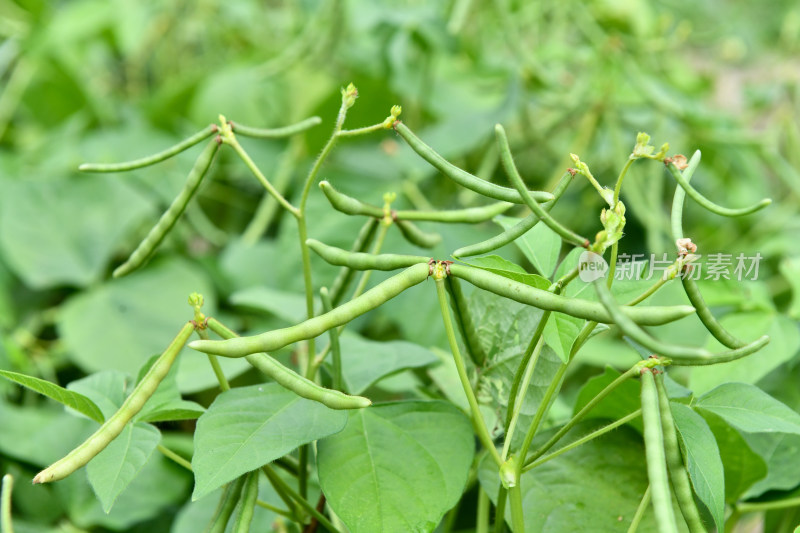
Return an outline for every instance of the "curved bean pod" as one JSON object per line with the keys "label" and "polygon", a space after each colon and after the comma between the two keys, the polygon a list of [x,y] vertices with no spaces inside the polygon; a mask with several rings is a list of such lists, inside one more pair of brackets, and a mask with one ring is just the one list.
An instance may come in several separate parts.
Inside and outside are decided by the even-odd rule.
{"label": "curved bean pod", "polygon": [[368,204],[337,191],[328,181],[323,180],[319,184],[319,186],[332,206],[337,210],[348,215],[363,215],[378,218],[383,218],[385,212],[380,207]]}
{"label": "curved bean pod", "polygon": [[305,131],[321,123],[321,117],[314,116],[294,124],[280,128],[266,129],[245,126],[239,123],[229,122],[234,133],[249,137],[269,139],[274,139],[288,137]]}
{"label": "curved bean pod", "polygon": [[224,533],[227,527],[228,522],[239,500],[245,479],[244,475],[227,484],[222,494],[218,505],[208,527],[206,528],[205,533]]}
{"label": "curved bean pod", "polygon": [[[250,352],[245,357],[250,364],[274,380],[278,384],[304,398],[318,402],[332,409],[357,409],[367,407],[372,404],[368,398],[357,396],[351,396],[335,390],[327,389],[300,375],[283,365],[267,354]],[[226,341],[197,341],[195,342],[224,344],[250,339],[254,337],[240,337],[234,332],[212,317],[208,319],[208,327]],[[280,332],[290,328],[275,331]]]}
{"label": "curved bean pod", "polygon": [[[426,144],[401,122],[397,121],[393,127],[414,151],[443,174],[460,185],[484,196],[518,204],[524,203],[518,191],[483,180],[461,169],[450,163]],[[542,191],[530,191],[535,201],[544,202],[554,199],[551,194]]]}
{"label": "curved bean pod", "polygon": [[410,243],[423,248],[433,248],[441,242],[441,236],[437,233],[427,233],[423,231],[411,222],[399,219],[394,222],[403,235]]}
{"label": "curved bean pod", "polygon": [[[460,248],[452,253],[453,257],[467,257],[490,252],[499,248],[511,242],[533,228],[541,220],[535,213],[531,213],[512,227],[497,235],[482,242]],[[571,173],[565,172],[553,192],[554,199],[543,204],[542,207],[547,213],[551,210],[555,203],[563,194],[571,182],[573,177]]]}
{"label": "curved bean pod", "polygon": [[209,137],[218,131],[218,125],[212,124],[199,132],[163,151],[146,157],[126,162],[106,164],[94,163],[85,163],[80,165],[78,169],[84,172],[116,172],[127,171],[152,165],[165,160],[197,144],[203,140]]}
{"label": "curved bean pod", "polygon": [[13,533],[11,506],[11,499],[13,487],[13,476],[10,474],[5,474],[2,479],[2,485],[0,488],[0,531],[7,533]]}
{"label": "curved bean pod", "polygon": [[667,468],[677,501],[690,533],[707,533],[694,499],[693,489],[684,464],[679,446],[676,429],[663,379],[663,374],[654,375],[658,400]]}
{"label": "curved bean pod", "polygon": [[579,235],[573,231],[565,227],[557,221],[531,197],[523,181],[513,160],[513,158],[505,131],[501,124],[496,124],[495,129],[497,144],[500,154],[500,158],[506,174],[513,185],[519,193],[523,201],[539,219],[549,227],[565,241],[582,247],[587,248],[590,243],[588,239]]}
{"label": "curved bean pod", "polygon": [[428,263],[429,259],[423,256],[388,254],[376,254],[349,252],[342,249],[330,246],[314,239],[307,239],[306,245],[329,264],[348,267],[354,270],[372,270],[389,271],[412,266],[419,263]]}
{"label": "curved bean pod", "polygon": [[680,171],[674,164],[670,163],[668,166],[670,172],[682,189],[696,202],[706,209],[721,216],[734,217],[750,214],[760,210],[772,203],[772,199],[763,199],[756,203],[747,207],[735,209],[723,207],[713,202],[704,196],[690,185],[688,181],[684,178]]}
{"label": "curved bean pod", "polygon": [[[488,271],[460,264],[454,264],[449,266],[451,274],[480,288],[510,299],[545,310],[560,312],[576,317],[603,323],[611,323],[615,321],[611,314],[599,303],[580,299],[571,299],[515,281]],[[680,319],[694,312],[692,306],[677,306],[661,307],[652,306],[648,307],[625,307],[621,312],[622,316],[636,323],[646,325],[659,325]]]}
{"label": "curved bean pod", "polygon": [[677,524],[672,505],[672,500],[670,492],[660,413],[653,369],[643,369],[641,376],[641,399],[647,469],[652,497],[652,502],[656,517],[659,533],[678,533]]}
{"label": "curved bean pod", "polygon": [[663,356],[671,358],[673,365],[684,366],[703,366],[727,362],[741,358],[756,352],[768,343],[770,339],[765,335],[755,341],[740,348],[715,354],[703,348],[668,344],[653,338],[623,312],[625,308],[619,307],[613,297],[602,278],[593,282],[600,301],[609,313],[613,320],[624,334],[654,353]]}
{"label": "curved bean pod", "polygon": [[[684,290],[692,305],[696,308],[698,317],[712,335],[722,344],[731,349],[741,348],[746,344],[731,334],[718,322],[705,302],[695,281],[688,276],[682,276],[681,279]],[[671,224],[674,241],[684,238],[682,220],[685,192],[683,188],[677,187],[674,195],[671,216]],[[688,183],[691,179],[700,161],[701,154],[698,149],[690,160],[687,167],[682,173],[684,180]]]}
{"label": "curved bean pod", "polygon": [[211,141],[199,156],[189,175],[184,187],[148,234],[131,255],[127,261],[114,270],[113,277],[120,277],[129,273],[143,265],[152,255],[185,210],[187,205],[197,190],[208,170],[219,147],[217,141]]}
{"label": "curved bean pod", "polygon": [[[355,274],[354,270],[344,265],[339,272],[331,287],[331,300],[334,307],[338,305],[345,294]],[[350,250],[353,253],[361,253],[368,249],[378,227],[378,220],[374,218],[368,218],[360,230]]]}
{"label": "curved bean pod", "polygon": [[194,341],[189,344],[191,348],[207,353],[212,353],[228,357],[239,357],[263,351],[273,351],[298,341],[318,336],[333,327],[338,327],[375,308],[409,288],[425,280],[428,276],[429,268],[427,264],[417,264],[377,285],[360,296],[336,308],[332,311],[305,321],[297,325],[272,331],[249,337],[241,337],[224,341]]}
{"label": "curved bean pod", "polygon": [[400,220],[409,220],[451,223],[477,223],[486,221],[491,219],[495,216],[504,213],[515,204],[507,202],[496,202],[485,206],[452,210],[430,211],[398,210],[394,212],[395,217]]}
{"label": "curved bean pod", "polygon": [[254,470],[247,474],[241,494],[239,511],[232,531],[234,533],[249,533],[251,524],[254,514],[254,510],[258,494],[258,484],[259,470]]}
{"label": "curved bean pod", "polygon": [[146,402],[153,394],[170,369],[181,350],[193,332],[195,327],[193,323],[187,322],[162,354],[151,367],[117,411],[101,425],[99,429],[85,441],[64,457],[37,474],[33,479],[34,484],[56,481],[64,478],[86,464],[100,452],[121,433],[125,426],[142,408]]}

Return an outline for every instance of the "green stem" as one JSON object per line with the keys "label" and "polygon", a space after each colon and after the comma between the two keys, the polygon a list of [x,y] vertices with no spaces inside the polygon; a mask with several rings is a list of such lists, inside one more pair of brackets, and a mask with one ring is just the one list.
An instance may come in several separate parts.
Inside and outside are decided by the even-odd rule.
{"label": "green stem", "polygon": [[[354,269],[343,265],[338,274],[331,287],[330,293],[333,306],[337,306],[345,295],[355,273]],[[369,218],[362,227],[352,246],[350,251],[356,253],[364,252],[369,246],[374,236],[379,223],[378,219]]]}
{"label": "green stem", "polygon": [[790,498],[790,499],[759,502],[743,502],[736,505],[736,510],[741,514],[745,513],[769,511],[796,507],[800,506],[800,497]]}
{"label": "green stem", "polygon": [[[222,369],[217,356],[213,354],[207,354],[208,360],[219,383],[220,389],[224,392],[230,390],[230,385]],[[207,329],[198,327],[195,330],[200,338],[204,340],[209,340]]]}
{"label": "green stem", "polygon": [[309,514],[317,519],[319,523],[325,527],[330,531],[334,533],[342,533],[331,522],[310,503],[296,492],[287,484],[266,464],[262,469],[276,488],[279,487],[289,496],[293,499]]}
{"label": "green stem", "polygon": [[321,118],[314,116],[297,123],[284,127],[268,129],[251,127],[243,125],[239,123],[230,123],[231,128],[235,133],[250,137],[266,139],[275,139],[289,137],[303,132],[321,123]]}
{"label": "green stem", "polygon": [[515,533],[524,533],[525,530],[524,525],[524,517],[522,503],[521,490],[520,483],[518,482],[513,486],[509,487],[508,492],[511,506],[512,530]]}
{"label": "green stem", "polygon": [[378,131],[385,130],[386,128],[382,122],[370,126],[359,128],[347,130],[341,130],[337,133],[337,137],[352,137],[367,134]]}
{"label": "green stem", "polygon": [[[627,423],[641,415],[641,408],[628,415],[589,434],[577,440],[572,442],[557,450],[545,456],[535,460],[527,461],[523,469],[524,473],[573,449],[605,434]],[[535,459],[533,456],[531,459]]]}
{"label": "green stem", "polygon": [[468,355],[476,366],[480,368],[484,364],[487,359],[487,355],[481,346],[476,326],[471,314],[468,303],[464,294],[460,283],[458,279],[448,275],[446,282],[452,308],[457,326]]}
{"label": "green stem", "polygon": [[[384,243],[390,224],[381,221],[379,231],[371,253],[373,255],[378,255]],[[366,287],[372,272],[371,270],[365,270],[362,274],[351,298],[352,299],[356,298],[362,294]]]}
{"label": "green stem", "polygon": [[435,281],[440,309],[451,350],[453,354],[459,377],[470,407],[473,426],[481,442],[490,454],[499,468],[503,462],[490,436],[484,420],[481,414],[478,403],[468,377],[464,361],[460,351],[451,320],[443,277],[436,277]]}
{"label": "green stem", "polygon": [[478,495],[476,519],[476,526],[475,533],[489,533],[490,505],[490,500],[488,494],[479,485],[478,490]]}
{"label": "green stem", "polygon": [[508,408],[512,414],[508,424],[501,456],[503,460],[507,459],[514,433],[522,408],[522,404],[532,376],[544,343],[540,333],[537,331],[538,335],[533,335],[536,340],[534,349],[530,353],[530,357],[526,358],[531,362],[525,362],[526,356],[523,357],[523,362],[517,370],[525,369],[524,376],[520,382],[516,378],[519,372],[515,376],[515,380],[512,386],[512,392],[509,397],[509,403],[512,397],[516,399],[517,393],[513,392],[522,390],[519,400],[512,403]]}
{"label": "green stem", "polygon": [[158,444],[157,447],[158,451],[171,460],[189,471],[192,471],[192,466],[190,462],[175,452],[169,449],[162,444]]}
{"label": "green stem", "polygon": [[267,502],[260,500],[256,500],[255,504],[259,506],[272,512],[290,519],[294,519],[293,515],[289,512],[285,510],[279,508]]}
{"label": "green stem", "polygon": [[636,510],[629,527],[626,533],[636,533],[639,525],[646,511],[649,506],[651,497],[649,484]]}
{"label": "green stem", "polygon": [[286,505],[290,513],[295,521],[301,522],[300,518],[301,516],[297,504],[290,494],[295,493],[291,489],[269,465],[264,465],[262,469],[273,488],[280,498]]}
{"label": "green stem", "polygon": [[[332,328],[329,330],[332,359],[332,388],[336,390],[342,390],[343,381],[342,376],[341,356],[338,331],[338,328]],[[327,288],[323,287],[320,292],[324,312],[330,312],[332,309],[332,303]]]}
{"label": "green stem", "polygon": [[661,288],[668,280],[662,277],[657,280],[653,285],[644,292],[626,304],[628,306],[633,306],[637,305],[645,300],[651,296]]}
{"label": "green stem", "polygon": [[615,207],[619,199],[622,184],[625,177],[628,171],[635,159],[629,158],[626,162],[621,171],[616,182],[614,190],[613,201]]}
{"label": "green stem", "polygon": [[494,533],[501,533],[504,531],[505,521],[505,510],[508,493],[508,489],[507,489],[501,485],[499,489],[495,515]]}

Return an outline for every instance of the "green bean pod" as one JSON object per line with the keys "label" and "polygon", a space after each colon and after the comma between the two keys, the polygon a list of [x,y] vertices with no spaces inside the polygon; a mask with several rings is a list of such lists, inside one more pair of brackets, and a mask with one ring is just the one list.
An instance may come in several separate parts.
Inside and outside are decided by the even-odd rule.
{"label": "green bean pod", "polygon": [[[580,299],[570,299],[478,268],[453,263],[450,267],[451,274],[480,288],[510,299],[545,310],[564,313],[575,317],[602,323],[610,323],[615,322],[610,313],[599,303]],[[662,307],[650,306],[648,307],[626,307],[620,312],[624,317],[642,325],[660,325],[680,319],[694,312],[692,306],[676,306]]]}
{"label": "green bean pod", "polygon": [[64,457],[37,474],[33,479],[34,484],[56,481],[64,478],[86,464],[99,453],[122,432],[125,427],[142,408],[155,391],[168,372],[183,347],[195,329],[194,323],[187,322],[162,354],[153,364],[122,405],[111,417],[106,420],[94,434]]}
{"label": "green bean pod", "polygon": [[2,479],[2,487],[0,487],[0,532],[7,533],[13,533],[11,506],[11,499],[13,487],[13,476],[10,474],[5,474]]}
{"label": "green bean pod", "polygon": [[[355,275],[355,271],[347,266],[342,266],[330,289],[332,305],[337,306],[341,301],[349,287]],[[369,248],[379,223],[377,219],[369,217],[360,230],[350,250],[353,253],[363,253]]]}
{"label": "green bean pod", "polygon": [[316,337],[330,329],[342,325],[375,308],[409,288],[424,281],[428,277],[429,268],[427,264],[417,264],[382,282],[358,297],[340,306],[329,312],[307,320],[297,325],[272,331],[249,337],[232,338],[225,341],[211,341],[197,340],[190,343],[189,347],[205,353],[212,353],[228,357],[240,357],[263,351],[273,351],[298,341]]}
{"label": "green bean pod", "polygon": [[642,369],[641,378],[641,399],[647,469],[652,495],[652,502],[656,517],[659,533],[678,533],[677,524],[672,505],[672,500],[670,492],[659,405],[653,369]]}
{"label": "green bean pod", "polygon": [[692,486],[682,458],[677,436],[677,432],[672,414],[669,400],[663,380],[663,374],[654,375],[658,399],[664,446],[667,467],[672,486],[682,514],[689,529],[690,533],[708,533],[695,502]]}
{"label": "green bean pod", "polygon": [[[487,253],[497,249],[513,241],[534,227],[541,220],[535,213],[531,213],[512,227],[497,235],[484,241],[460,248],[452,253],[453,257],[467,257]],[[553,192],[554,199],[543,204],[542,207],[547,213],[551,210],[555,203],[565,192],[572,180],[573,176],[570,172],[565,172]]]}
{"label": "green bean pod", "polygon": [[362,215],[377,218],[381,218],[385,215],[383,209],[377,206],[366,203],[344,194],[338,191],[327,181],[322,180],[319,184],[320,189],[321,189],[330,203],[336,210],[349,215]]}
{"label": "green bean pod", "polygon": [[[327,389],[300,375],[281,364],[273,358],[265,353],[259,353],[255,350],[246,354],[242,353],[250,364],[274,380],[278,384],[304,398],[318,402],[332,409],[357,409],[369,406],[371,402],[368,398],[357,396],[351,396],[338,391]],[[195,341],[214,345],[223,345],[245,341],[254,337],[241,337],[212,317],[208,319],[208,327],[226,341]],[[280,332],[286,330],[276,330]]]}
{"label": "green bean pod", "polygon": [[346,266],[356,271],[369,270],[389,271],[403,268],[407,268],[420,263],[427,263],[430,259],[423,256],[388,254],[372,255],[374,254],[349,252],[342,249],[330,246],[314,239],[308,239],[306,243],[308,247],[328,263],[337,266]]}
{"label": "green bean pod", "polygon": [[458,279],[449,275],[446,279],[446,288],[450,296],[450,303],[455,319],[458,328],[468,353],[473,362],[478,368],[482,367],[487,359],[487,355],[481,346],[476,326],[469,309],[468,303]]}
{"label": "green bean pod", "polygon": [[199,132],[161,152],[135,160],[125,162],[108,164],[94,163],[84,163],[79,166],[79,170],[85,172],[94,172],[98,173],[127,171],[152,165],[165,160],[197,144],[203,140],[218,132],[218,125],[212,124]]}
{"label": "green bean pod", "polygon": [[[426,144],[401,122],[396,121],[394,128],[414,151],[443,174],[460,185],[484,196],[503,201],[519,204],[524,203],[518,191],[483,180],[461,169],[450,163]],[[552,194],[542,191],[531,191],[531,194],[536,201],[545,202],[553,199]]]}
{"label": "green bean pod", "polygon": [[491,219],[496,216],[505,212],[515,204],[507,202],[496,202],[485,206],[452,210],[430,211],[398,210],[393,213],[398,220],[440,222],[447,223],[480,223]]}
{"label": "green bean pod", "polygon": [[[695,281],[688,276],[683,276],[681,279],[684,290],[692,305],[696,308],[698,317],[712,335],[721,343],[727,347],[733,349],[741,348],[746,344],[731,334],[718,322],[705,302]],[[682,220],[685,192],[682,187],[677,187],[674,195],[671,216],[671,224],[674,241],[684,238]],[[687,167],[682,173],[683,178],[688,184],[700,161],[701,155],[698,149],[690,160]]]}
{"label": "green bean pod", "polygon": [[624,334],[654,353],[671,358],[673,365],[684,366],[704,366],[732,361],[752,354],[759,350],[769,342],[769,337],[765,335],[755,341],[740,348],[715,354],[703,348],[668,344],[653,338],[623,312],[626,308],[619,307],[602,278],[593,282],[600,301],[609,313],[613,320]]}
{"label": "green bean pod", "polygon": [[426,249],[434,247],[440,243],[442,239],[438,233],[427,233],[423,231],[411,222],[397,219],[399,220],[395,220],[395,224],[406,239],[406,240],[415,245]]}
{"label": "green bean pod", "polygon": [[209,524],[204,533],[224,533],[227,527],[228,522],[239,500],[246,476],[244,475],[239,477],[234,481],[227,484],[220,498],[219,503]]}
{"label": "green bean pod", "polygon": [[254,470],[247,474],[239,501],[239,511],[231,533],[249,533],[254,514],[255,506],[258,494],[258,486],[259,470]]}
{"label": "green bean pod", "polygon": [[495,127],[496,138],[502,164],[507,175],[512,184],[519,193],[524,202],[536,216],[564,240],[577,246],[588,248],[590,243],[588,239],[579,235],[573,231],[565,227],[557,221],[531,197],[523,181],[513,160],[513,158],[505,131],[501,124],[497,124]]}
{"label": "green bean pod", "polygon": [[678,168],[672,162],[668,166],[669,171],[680,186],[693,200],[706,209],[718,215],[729,217],[735,217],[750,214],[760,210],[772,203],[772,199],[763,199],[756,203],[747,207],[735,209],[723,207],[711,201],[691,186],[689,182],[685,179]]}
{"label": "green bean pod", "polygon": [[152,229],[131,255],[126,262],[115,269],[113,273],[113,277],[120,277],[129,273],[143,265],[152,255],[179,218],[195,193],[207,172],[219,147],[218,143],[212,140],[200,155],[191,171],[187,180],[182,190]]}
{"label": "green bean pod", "polygon": [[243,125],[239,123],[229,122],[234,133],[249,137],[267,139],[275,139],[287,137],[300,133],[320,124],[322,122],[320,117],[314,116],[294,124],[280,128],[268,129],[256,128]]}

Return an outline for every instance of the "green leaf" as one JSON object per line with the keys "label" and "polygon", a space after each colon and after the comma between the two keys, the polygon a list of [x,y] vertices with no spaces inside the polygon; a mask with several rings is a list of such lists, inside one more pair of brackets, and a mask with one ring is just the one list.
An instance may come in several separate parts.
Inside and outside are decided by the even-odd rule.
{"label": "green leaf", "polygon": [[741,499],[742,495],[757,481],[764,478],[767,473],[767,466],[763,459],[752,450],[739,432],[713,413],[700,411],[712,432],[717,443],[724,468],[725,490],[725,500],[729,503],[733,503]]}
{"label": "green leaf", "polygon": [[385,531],[432,531],[446,511],[456,504],[464,490],[474,452],[474,438],[470,421],[460,410],[445,402],[408,401],[379,405],[351,412],[345,429],[340,433],[322,440],[318,444],[318,467],[320,483],[331,507],[353,533]]}
{"label": "green leaf", "polygon": [[[514,241],[517,246],[542,276],[549,279],[557,264],[561,246],[561,240],[559,236],[543,223],[539,224]],[[493,219],[505,230],[515,225],[521,219],[499,215]]]}
{"label": "green leaf", "polygon": [[[163,353],[183,323],[192,318],[191,309],[186,303],[189,293],[199,292],[205,295],[204,313],[211,315],[215,312],[214,292],[202,273],[182,259],[151,263],[147,268],[120,279],[114,279],[69,299],[59,315],[58,328],[70,359],[84,370],[91,372],[113,368],[133,375],[153,353]],[[208,367],[208,361],[188,349],[181,367],[193,364]]]}
{"label": "green leaf", "polygon": [[675,402],[669,402],[677,430],[683,443],[686,468],[697,496],[709,510],[713,518],[718,531],[723,531],[725,506],[725,487],[724,468],[719,448],[712,432],[705,420],[688,406]]}
{"label": "green leaf", "polygon": [[104,422],[104,417],[102,413],[95,403],[85,396],[76,392],[65,389],[48,381],[18,373],[2,370],[0,370],[0,376],[46,396],[100,423]]}
{"label": "green leaf", "polygon": [[373,384],[385,377],[405,369],[423,367],[439,361],[437,357],[429,350],[411,342],[399,341],[378,342],[365,339],[352,334],[346,334],[341,337],[340,342],[343,374],[344,380],[351,394],[360,394]]}
{"label": "green leaf", "polygon": [[[627,379],[586,414],[586,418],[603,418],[615,420],[622,418],[637,410],[641,407],[640,400],[640,386],[638,381],[633,379]],[[618,371],[606,365],[603,373],[590,378],[579,391],[574,407],[573,414],[578,412],[602,390],[622,374]],[[641,418],[637,418],[628,423],[642,433],[643,429]]]}
{"label": "green leaf", "polygon": [[3,193],[0,197],[0,249],[9,265],[29,287],[40,289],[66,284],[84,286],[99,279],[120,242],[133,226],[151,211],[151,205],[140,192],[113,176],[91,176],[78,179],[34,180],[3,180]]}
{"label": "green leaf", "polygon": [[775,432],[800,434],[800,414],[794,411],[755,386],[742,383],[728,383],[720,386],[700,397],[695,404],[696,408],[709,411],[721,417],[728,423],[742,431],[752,433],[770,433]]}
{"label": "green leaf", "polygon": [[208,409],[198,420],[194,438],[195,448],[192,463],[196,481],[192,499],[197,500],[217,488],[243,474],[269,463],[302,445],[340,431],[347,422],[347,412],[330,409],[317,402],[302,398],[274,383],[232,389],[219,395]]}
{"label": "green leaf", "polygon": [[306,303],[305,298],[302,294],[284,291],[264,286],[256,286],[234,292],[230,297],[230,302],[234,305],[255,309],[268,312],[292,324],[299,323],[306,319]]}
{"label": "green leaf", "polygon": [[752,450],[766,462],[767,470],[767,475],[751,486],[742,497],[746,499],[760,496],[770,490],[789,490],[794,488],[798,485],[800,478],[800,463],[796,460],[800,446],[800,436],[792,434],[771,434],[759,433],[741,435]]}
{"label": "green leaf", "polygon": [[536,274],[530,274],[522,267],[497,255],[488,255],[490,256],[477,257],[470,260],[467,264],[531,286],[542,289],[546,289],[550,286],[550,282],[546,279]]}
{"label": "green leaf", "polygon": [[114,414],[124,401],[126,397],[134,388],[134,380],[124,373],[114,370],[109,370],[94,373],[69,383],[67,388],[71,391],[82,394],[94,402],[106,418]]}
{"label": "green leaf", "polygon": [[571,348],[585,321],[562,313],[551,313],[551,315],[545,326],[543,334],[545,342],[550,346],[564,363],[568,362]]}
{"label": "green leaf", "polygon": [[95,457],[87,465],[87,476],[94,491],[101,503],[105,512],[109,512],[117,498],[136,477],[160,441],[160,433],[158,429],[148,423],[127,424],[120,435],[112,441]]}
{"label": "green leaf", "polygon": [[[725,315],[720,321],[725,328],[743,340],[748,342],[765,334],[770,335],[770,343],[753,355],[721,365],[694,368],[690,376],[689,383],[690,388],[700,395],[718,385],[733,381],[754,384],[780,365],[792,359],[800,347],[800,333],[796,322],[783,315],[766,312],[750,312]],[[726,349],[710,337],[707,347],[714,352]]]}

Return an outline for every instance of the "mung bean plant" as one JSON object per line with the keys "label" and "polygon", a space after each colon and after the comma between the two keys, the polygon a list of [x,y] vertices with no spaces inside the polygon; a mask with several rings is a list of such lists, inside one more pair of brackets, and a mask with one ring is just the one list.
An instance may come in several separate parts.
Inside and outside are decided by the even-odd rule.
{"label": "mung bean plant", "polygon": [[[124,172],[159,163],[206,142],[177,197],[113,276],[125,277],[147,267],[196,195],[220,153],[227,150],[240,159],[296,229],[305,318],[294,323],[240,336],[229,313],[204,314],[204,295],[191,293],[185,321],[162,353],[145,364],[133,389],[121,396],[102,372],[63,388],[48,381],[4,370],[0,376],[63,404],[97,428],[86,440],[32,478],[34,484],[64,483],[87,467],[89,480],[106,513],[140,473],[154,451],[193,474],[194,525],[207,532],[264,531],[265,516],[276,531],[351,533],[431,531],[522,532],[557,531],[730,531],[748,505],[774,509],[797,504],[794,496],[750,503],[727,499],[719,448],[725,424],[753,433],[800,434],[800,415],[752,385],[730,382],[697,395],[685,386],[691,367],[714,367],[756,357],[770,341],[770,335],[740,338],[717,319],[694,280],[702,239],[683,229],[685,196],[717,216],[742,218],[771,205],[768,198],[744,207],[723,207],[691,185],[702,179],[700,150],[687,159],[664,144],[658,151],[641,132],[615,181],[596,175],[577,154],[550,191],[528,190],[502,125],[495,128],[497,154],[508,184],[484,180],[449,162],[403,121],[400,105],[371,125],[346,128],[347,115],[360,94],[352,83],[345,88],[331,134],[302,182],[279,189],[240,143],[240,138],[270,139],[290,137],[322,125],[318,117],[273,129],[260,129],[224,118],[160,153],[123,163],[85,163],[79,169],[88,173]],[[377,191],[356,199],[325,178],[326,161],[337,144],[365,135],[381,135],[406,144],[444,179],[480,199],[461,209],[395,209],[396,191]],[[628,211],[623,188],[629,169],[635,164],[662,165],[675,184],[670,227],[674,244],[668,267],[649,283],[615,283]],[[374,341],[352,341],[359,319],[395,299],[434,302],[449,352],[398,341],[395,364],[385,365],[389,351]],[[597,335],[621,337],[640,356],[621,373],[609,368],[578,391],[561,390],[586,345]],[[310,195],[324,197],[331,209],[364,222],[347,250],[308,235]],[[218,385],[206,407],[187,400],[176,391],[175,372],[178,358],[206,358]],[[501,219],[503,230],[480,242],[465,242],[447,255],[431,255],[449,224],[483,225]],[[594,220],[595,235],[579,235],[570,219],[553,215],[554,208],[569,189],[593,190],[592,203],[575,216]],[[424,378],[416,399],[377,394],[368,385],[408,367]],[[695,316],[724,349],[687,344],[681,336],[681,325]],[[191,446],[176,447],[161,436],[159,425],[181,423],[192,433]],[[12,532],[12,476],[4,476],[0,516],[2,532]],[[244,383],[222,367],[224,359],[243,359],[260,377]],[[385,249],[387,233],[396,228],[416,254]],[[531,263],[527,268],[498,255],[506,244],[520,246]],[[333,282],[324,287],[314,276],[313,266],[329,265]],[[610,365],[621,355],[612,349],[603,355]],[[678,300],[658,300],[662,292],[679,296]],[[438,364],[427,376],[422,367]],[[365,364],[356,367],[355,351]]]}

